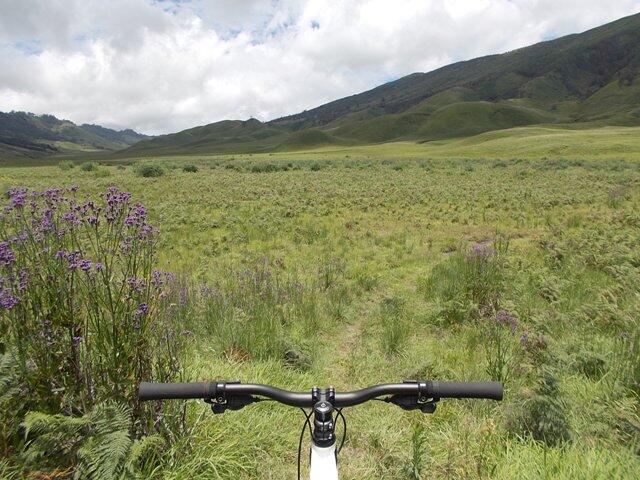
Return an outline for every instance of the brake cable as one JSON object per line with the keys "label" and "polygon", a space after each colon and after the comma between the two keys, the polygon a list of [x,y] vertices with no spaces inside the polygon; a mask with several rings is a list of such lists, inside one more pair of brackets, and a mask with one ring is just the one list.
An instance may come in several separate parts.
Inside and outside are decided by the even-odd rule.
{"label": "brake cable", "polygon": [[302,407],[300,409],[305,417],[305,419],[300,435],[299,440],[297,460],[297,476],[298,480],[301,480],[301,461],[302,445],[305,431],[308,425],[310,436],[312,432],[312,429],[310,421],[310,417],[312,416],[313,412],[307,413]]}
{"label": "brake cable", "polygon": [[337,416],[341,417],[343,422],[343,433],[341,441],[339,446],[336,451],[336,459],[337,461],[337,456],[341,451],[344,445],[346,439],[347,433],[347,424],[345,416],[342,413],[342,408],[341,408],[334,410],[337,412]]}

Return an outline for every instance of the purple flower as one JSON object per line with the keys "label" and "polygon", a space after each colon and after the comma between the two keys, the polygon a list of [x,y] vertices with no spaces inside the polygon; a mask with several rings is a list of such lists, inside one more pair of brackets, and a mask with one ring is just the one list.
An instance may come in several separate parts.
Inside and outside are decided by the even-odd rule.
{"label": "purple flower", "polygon": [[0,242],[0,266],[7,266],[13,264],[15,261],[15,255],[13,251],[10,247],[8,242],[4,241],[5,242]]}
{"label": "purple flower", "polygon": [[79,335],[77,336],[73,336],[72,339],[72,345],[74,348],[78,347],[81,342],[83,338],[83,337]]}
{"label": "purple flower", "polygon": [[53,211],[52,209],[48,209],[44,212],[42,220],[39,226],[40,230],[44,232],[49,232],[54,230],[53,215]]}
{"label": "purple flower", "polygon": [[81,256],[81,252],[77,251],[66,254],[68,255],[66,256],[69,266],[69,270],[75,270],[82,267],[82,265],[84,261]]}
{"label": "purple flower", "polygon": [[27,195],[27,188],[11,188],[8,193],[11,206],[15,208],[22,208],[25,203]]}
{"label": "purple flower", "polygon": [[14,296],[10,290],[2,288],[4,289],[0,289],[0,307],[9,310],[15,307],[19,302],[19,298]]}
{"label": "purple flower", "polygon": [[59,250],[55,253],[54,257],[57,259],[66,259],[68,254],[66,251],[62,250]]}
{"label": "purple flower", "polygon": [[159,286],[163,285],[168,282],[173,281],[174,277],[173,273],[155,269],[157,270],[153,270],[151,284],[155,286]]}
{"label": "purple flower", "polygon": [[72,212],[67,212],[61,216],[61,219],[66,222],[70,223],[73,225],[79,225],[81,222],[79,218]]}
{"label": "purple flower", "polygon": [[98,262],[96,263],[95,263],[94,267],[96,271],[103,271],[104,269],[105,268],[103,263]]}
{"label": "purple flower", "polygon": [[471,256],[481,260],[486,260],[496,254],[497,252],[491,245],[483,243],[477,243],[473,245],[470,254]]}
{"label": "purple flower", "polygon": [[149,308],[147,303],[141,303],[135,313],[136,316],[140,316],[145,315],[148,313]]}
{"label": "purple flower", "polygon": [[151,237],[152,235],[156,233],[156,229],[148,224],[144,224],[140,229],[138,235],[138,239],[143,239]]}
{"label": "purple flower", "polygon": [[26,231],[22,231],[16,236],[12,238],[11,243],[19,244],[23,244],[28,238],[28,235]]}
{"label": "purple flower", "polygon": [[518,319],[517,315],[506,310],[502,309],[502,310],[498,311],[494,319],[496,323],[504,326],[508,326],[510,328],[512,335],[517,329],[518,323]]}
{"label": "purple flower", "polygon": [[26,289],[28,284],[28,274],[27,269],[24,268],[19,271],[18,278],[18,290],[21,294],[22,293],[27,290]]}
{"label": "purple flower", "polygon": [[84,259],[79,262],[80,269],[86,272],[90,270],[92,265],[92,262],[89,260]]}
{"label": "purple flower", "polygon": [[128,277],[126,281],[130,288],[134,291],[139,293],[143,291],[146,285],[146,283],[144,279],[132,277]]}

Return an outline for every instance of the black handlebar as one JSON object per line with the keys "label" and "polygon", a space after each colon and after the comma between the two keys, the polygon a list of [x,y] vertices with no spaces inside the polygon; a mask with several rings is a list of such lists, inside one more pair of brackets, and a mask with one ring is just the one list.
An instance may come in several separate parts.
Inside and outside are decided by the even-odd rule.
{"label": "black handlebar", "polygon": [[[246,384],[227,382],[173,383],[155,383],[141,382],[139,389],[138,397],[140,401],[152,400],[175,399],[215,399],[221,395],[230,396],[250,396],[254,395],[271,399],[286,405],[298,407],[309,408],[313,406],[312,393],[293,392],[261,384]],[[427,381],[425,382],[408,382],[396,384],[384,384],[372,386],[355,391],[342,393],[336,392],[334,406],[338,408],[358,405],[375,398],[391,395],[410,395],[421,396],[427,399],[454,398],[471,398],[501,400],[503,396],[503,385],[499,382],[449,382]]]}

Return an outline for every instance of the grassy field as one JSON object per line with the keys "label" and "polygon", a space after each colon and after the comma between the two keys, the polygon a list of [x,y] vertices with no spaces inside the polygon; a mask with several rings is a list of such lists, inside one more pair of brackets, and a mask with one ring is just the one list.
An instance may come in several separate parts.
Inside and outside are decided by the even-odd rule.
{"label": "grassy field", "polygon": [[[505,383],[505,401],[442,401],[434,415],[424,415],[375,402],[345,411],[350,433],[339,464],[344,479],[481,478],[640,478],[640,423],[638,402],[640,282],[640,162],[640,128],[585,130],[527,127],[428,144],[397,144],[264,155],[169,157],[139,161],[164,167],[164,176],[142,179],[128,160],[91,171],[44,166],[1,168],[0,184],[38,189],[77,184],[81,195],[94,196],[115,184],[148,207],[151,220],[160,228],[159,263],[182,278],[186,316],[182,320],[195,335],[186,345],[184,368],[187,380],[236,379],[304,390],[314,385],[333,385],[338,389],[353,389],[374,383],[408,379],[475,380],[502,379]],[[206,413],[208,406],[192,401],[188,409],[190,433],[175,440],[155,472],[158,479],[294,478],[297,441],[303,418],[298,410],[265,403],[217,417]],[[6,461],[4,475],[19,471],[20,460]],[[183,172],[184,164],[195,164],[197,172]]]}

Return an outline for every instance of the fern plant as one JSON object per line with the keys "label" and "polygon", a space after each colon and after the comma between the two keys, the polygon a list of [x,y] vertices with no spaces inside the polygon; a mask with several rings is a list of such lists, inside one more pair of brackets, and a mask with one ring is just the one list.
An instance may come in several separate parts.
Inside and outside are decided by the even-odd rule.
{"label": "fern plant", "polygon": [[98,404],[88,413],[80,417],[76,417],[59,414],[47,414],[39,412],[29,412],[22,423],[27,441],[24,455],[27,465],[37,465],[41,468],[48,458],[56,458],[55,467],[59,467],[62,459],[66,465],[72,466],[74,471],[73,478],[79,480],[121,480],[139,477],[150,460],[159,453],[164,444],[164,440],[155,434],[137,440],[131,437],[132,413],[129,407],[113,402]]}
{"label": "fern plant", "polygon": [[24,402],[21,394],[20,381],[17,364],[15,357],[9,353],[0,354],[0,419],[0,451],[6,453],[10,452],[19,438],[19,432],[21,413],[25,413],[24,406]]}

